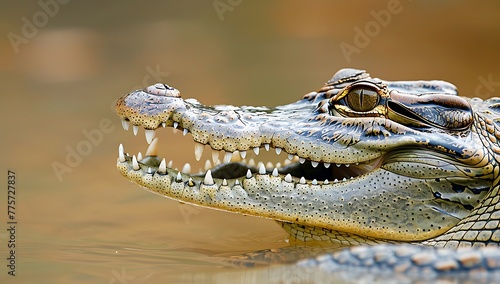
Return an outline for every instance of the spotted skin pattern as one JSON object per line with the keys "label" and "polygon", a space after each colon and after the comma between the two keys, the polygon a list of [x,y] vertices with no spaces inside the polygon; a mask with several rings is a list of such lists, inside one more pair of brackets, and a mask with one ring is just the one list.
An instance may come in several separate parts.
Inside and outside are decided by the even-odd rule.
{"label": "spotted skin pattern", "polygon": [[[205,106],[193,99],[182,99],[179,91],[167,85],[157,84],[128,94],[118,100],[116,109],[126,128],[132,123],[135,132],[139,126],[146,130],[146,138],[151,144],[146,157],[142,159],[126,154],[120,145],[117,167],[126,178],[152,192],[183,202],[226,211],[274,219],[296,240],[302,242],[312,241],[345,245],[375,245],[354,251],[348,250],[300,263],[327,266],[329,270],[342,265],[337,258],[345,258],[344,253],[363,252],[364,266],[380,267],[376,252],[381,243],[399,243],[422,244],[435,247],[431,249],[417,246],[384,245],[383,249],[391,248],[398,257],[412,260],[408,271],[430,266],[434,272],[485,268],[489,271],[500,267],[490,247],[497,247],[500,242],[499,163],[500,155],[498,123],[500,100],[494,98],[485,101],[460,97],[452,84],[441,81],[385,81],[372,77],[363,70],[341,69],[318,91],[306,94],[297,102],[273,108],[259,107]],[[157,140],[152,138],[157,128],[172,127],[191,135],[196,144],[195,155],[199,159],[205,146],[226,153],[225,160],[206,172],[194,174],[173,169],[156,155]],[[278,153],[286,152],[291,162],[273,169],[249,163],[244,159],[248,152],[258,154],[262,149],[273,149]],[[429,260],[442,253],[454,255],[451,261],[420,261],[414,255],[429,255]],[[462,259],[472,253],[481,265],[468,265]],[[489,248],[461,252],[460,247]],[[395,270],[407,271],[399,266],[385,265]],[[239,154],[243,160],[228,162]],[[440,252],[439,248],[453,249]]]}

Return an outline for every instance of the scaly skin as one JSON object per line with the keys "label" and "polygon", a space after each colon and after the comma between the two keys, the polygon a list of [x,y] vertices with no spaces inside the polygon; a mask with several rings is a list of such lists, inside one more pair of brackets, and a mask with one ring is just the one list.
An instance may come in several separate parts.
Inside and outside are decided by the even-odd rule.
{"label": "scaly skin", "polygon": [[[331,242],[349,245],[405,242],[452,248],[467,246],[498,246],[500,239],[500,207],[498,189],[500,148],[497,141],[500,135],[496,121],[499,116],[497,100],[470,99],[458,96],[454,86],[444,81],[404,81],[392,82],[371,78],[364,70],[342,69],[317,92],[311,92],[295,103],[269,109],[261,107],[204,106],[194,100],[183,100],[177,90],[166,85],[159,84],[128,94],[117,101],[117,112],[127,129],[129,123],[146,129],[146,138],[151,144],[144,159],[127,156],[120,145],[117,167],[126,178],[148,190],[179,201],[216,209],[277,220],[297,240]],[[163,127],[174,127],[191,134],[196,143],[195,154],[199,159],[204,144],[216,151],[226,151],[225,161],[205,173],[195,174],[171,169],[156,154],[158,141],[154,136],[154,130]],[[251,149],[254,153],[271,148],[288,153],[292,163],[274,169],[240,162],[227,162],[239,153],[244,158]]]}

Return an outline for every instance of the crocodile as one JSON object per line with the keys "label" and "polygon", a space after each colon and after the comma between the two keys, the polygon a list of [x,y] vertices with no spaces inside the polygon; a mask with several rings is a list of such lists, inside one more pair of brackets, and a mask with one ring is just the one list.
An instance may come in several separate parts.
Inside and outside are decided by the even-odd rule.
{"label": "crocodile", "polygon": [[[126,131],[132,126],[135,135],[142,126],[149,145],[145,156],[127,154],[119,144],[117,167],[124,177],[149,191],[184,203],[275,220],[298,242],[348,246],[354,247],[297,262],[301,266],[320,266],[328,270],[338,266],[366,266],[403,271],[420,271],[414,267],[439,273],[453,271],[491,271],[500,269],[500,197],[499,193],[500,127],[500,98],[484,100],[459,96],[456,86],[446,81],[388,81],[372,77],[364,70],[346,68],[339,70],[321,89],[306,94],[296,102],[274,108],[224,105],[206,106],[194,99],[182,99],[180,91],[168,85],[160,83],[127,94],[117,101],[116,110]],[[192,173],[188,163],[180,171],[157,155],[159,142],[155,130],[169,126],[185,135],[190,134],[195,143],[195,159],[200,160],[206,147],[211,150],[212,166],[209,160],[206,171]],[[265,151],[272,151],[285,156],[284,162],[272,163],[258,162],[247,158]],[[391,254],[381,258],[381,252]]]}

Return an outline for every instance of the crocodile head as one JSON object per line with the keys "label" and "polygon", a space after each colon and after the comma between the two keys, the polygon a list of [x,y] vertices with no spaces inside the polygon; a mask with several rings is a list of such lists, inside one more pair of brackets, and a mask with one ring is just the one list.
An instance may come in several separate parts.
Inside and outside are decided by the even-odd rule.
{"label": "crocodile head", "polygon": [[[453,84],[441,81],[386,81],[370,77],[365,71],[353,69],[341,69],[320,89],[291,104],[271,108],[261,107],[205,106],[193,99],[182,99],[179,91],[165,84],[158,84],[128,94],[118,100],[116,108],[126,130],[133,123],[134,133],[140,127],[144,127],[149,147],[145,157],[128,156],[120,145],[117,167],[126,178],[148,190],[173,199],[205,207],[274,219],[281,222],[296,238],[325,240],[343,238],[374,240],[419,241],[439,236],[454,226],[477,206],[492,187],[498,171],[489,149],[496,140],[494,132],[484,130],[495,127],[490,117],[477,115],[474,106],[481,105],[480,100],[459,97]],[[156,129],[164,127],[178,128],[184,135],[190,133],[195,143],[195,156],[199,160],[205,148],[211,148],[215,166],[204,173],[191,174],[188,166],[180,171],[169,167],[165,160],[157,156],[158,139],[154,138]],[[261,163],[247,162],[249,156],[272,150],[288,158],[286,162],[270,166],[265,160]]]}

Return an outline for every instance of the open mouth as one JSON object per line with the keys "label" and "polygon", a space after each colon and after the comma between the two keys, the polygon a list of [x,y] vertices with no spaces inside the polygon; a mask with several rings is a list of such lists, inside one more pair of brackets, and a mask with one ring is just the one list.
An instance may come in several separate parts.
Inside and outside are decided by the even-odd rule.
{"label": "open mouth", "polygon": [[[246,150],[237,150],[233,152],[227,152],[223,150],[216,150],[206,145],[194,141],[194,156],[197,161],[201,162],[203,156],[208,156],[204,163],[204,168],[194,173],[191,164],[187,163],[180,169],[172,169],[173,161],[168,161],[164,158],[158,157],[159,138],[156,137],[156,130],[149,130],[145,129],[145,137],[149,145],[144,156],[140,153],[131,156],[124,151],[123,145],[119,145],[119,163],[129,162],[133,170],[153,174],[157,173],[161,175],[169,174],[176,176],[180,180],[184,176],[189,176],[191,182],[198,180],[202,181],[206,184],[225,183],[231,180],[237,183],[239,179],[250,178],[255,175],[270,175],[276,177],[281,176],[286,182],[306,184],[325,184],[349,182],[380,167],[382,161],[382,157],[367,162],[346,164],[328,163],[320,161],[313,161],[299,156],[294,153],[287,153],[285,149],[266,144]],[[181,133],[185,136],[190,132],[177,123],[173,122],[172,127],[175,133]],[[130,122],[122,119],[122,125],[125,130],[129,130]],[[269,157],[273,151],[276,155],[273,161],[261,159]],[[133,125],[133,132],[136,136],[140,126]],[[281,162],[275,162],[275,160],[285,156]],[[207,148],[210,153],[206,154]]]}

